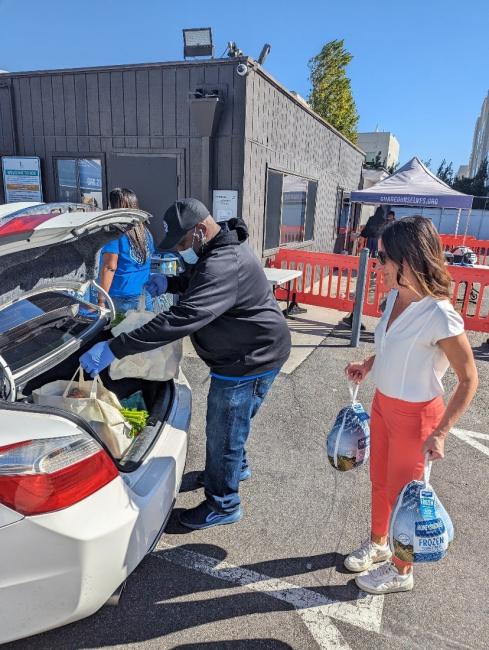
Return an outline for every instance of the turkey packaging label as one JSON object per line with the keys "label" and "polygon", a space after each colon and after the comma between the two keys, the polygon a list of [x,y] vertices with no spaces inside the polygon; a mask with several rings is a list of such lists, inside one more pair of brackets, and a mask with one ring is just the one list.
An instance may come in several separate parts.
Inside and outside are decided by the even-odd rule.
{"label": "turkey packaging label", "polygon": [[391,550],[398,559],[407,562],[433,562],[442,559],[446,554],[449,545],[453,539],[454,533],[453,525],[450,518],[429,482],[429,475],[432,464],[427,462],[425,468],[425,481],[412,481],[405,486],[398,497],[391,517],[389,538]]}

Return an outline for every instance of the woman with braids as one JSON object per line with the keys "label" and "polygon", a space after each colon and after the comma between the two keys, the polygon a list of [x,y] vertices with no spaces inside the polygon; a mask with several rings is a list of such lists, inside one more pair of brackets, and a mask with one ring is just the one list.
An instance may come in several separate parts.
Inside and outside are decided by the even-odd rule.
{"label": "woman with braids", "polygon": [[[422,479],[425,454],[430,460],[443,459],[445,438],[469,405],[476,391],[478,380],[472,351],[464,330],[464,322],[449,300],[451,279],[446,269],[440,239],[431,221],[420,216],[413,216],[391,223],[383,230],[379,241],[378,260],[386,287],[390,289],[385,310],[375,330],[375,356],[347,365],[346,374],[350,380],[360,384],[371,371],[376,388],[371,414],[371,450],[370,469],[372,505],[370,538],[344,560],[346,568],[353,572],[368,572],[357,577],[356,582],[361,590],[374,594],[407,591],[413,588],[412,565],[391,557],[387,539],[391,510],[403,486],[410,481]],[[458,378],[458,384],[448,404],[444,405],[442,379],[450,365]],[[374,563],[383,563],[373,570]]]}
{"label": "woman with braids", "polygon": [[[149,280],[151,261],[151,256],[154,251],[153,237],[144,225],[140,224],[121,236],[118,240],[111,241],[102,249],[99,282],[100,286],[110,295],[114,303],[117,313],[124,313],[128,310],[137,308],[140,295],[143,291],[143,286]],[[132,190],[124,188],[114,188],[110,193],[110,205],[111,209],[126,208],[138,208],[139,204],[136,196]],[[146,306],[150,311],[152,307],[150,296],[146,293]],[[99,294],[98,304],[105,305],[105,300],[103,295]]]}

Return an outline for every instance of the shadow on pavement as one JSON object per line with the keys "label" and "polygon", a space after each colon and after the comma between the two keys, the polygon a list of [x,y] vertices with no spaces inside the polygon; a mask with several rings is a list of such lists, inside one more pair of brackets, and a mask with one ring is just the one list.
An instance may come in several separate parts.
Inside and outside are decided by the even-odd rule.
{"label": "shadow on pavement", "polygon": [[[202,643],[182,645],[166,644],[163,637],[201,626],[228,621],[231,628],[224,624],[218,629],[221,635],[229,634],[229,629],[236,630],[236,619],[257,614],[292,611],[292,606],[265,593],[260,593],[174,563],[164,558],[177,550],[198,553],[222,562],[227,556],[227,552],[219,546],[203,544],[187,544],[165,550],[157,550],[147,557],[130,577],[118,607],[104,607],[91,617],[55,630],[2,646],[7,650],[46,650],[56,647],[75,649],[105,647],[141,642],[160,638],[160,647],[196,648],[290,648],[288,644],[276,639],[258,637],[256,627],[248,628],[245,620],[240,623],[243,640],[211,642],[207,637]],[[244,569],[275,578],[304,574],[324,568],[342,566],[343,556],[335,552],[315,556],[278,559],[243,566]],[[347,585],[319,587],[315,584],[303,587],[337,601],[352,601],[357,599],[358,591],[352,579]],[[227,590],[224,596],[215,595],[221,590]],[[235,594],[228,593],[234,587],[240,591]],[[247,631],[253,638],[246,638]]]}
{"label": "shadow on pavement", "polygon": [[293,650],[293,646],[276,639],[268,638],[264,639],[229,640],[227,641],[190,644],[186,644],[174,646],[173,650],[240,650],[249,648],[253,650]]}
{"label": "shadow on pavement", "polygon": [[197,489],[202,488],[202,486],[198,484],[197,479],[201,472],[202,471],[191,471],[184,474],[180,488],[180,493],[184,493],[196,490]]}
{"label": "shadow on pavement", "polygon": [[[350,328],[341,322],[339,322],[330,335],[330,339],[331,338],[348,340],[348,346],[351,339],[351,328]],[[362,331],[360,337],[360,341],[364,343],[373,344],[375,341],[373,332],[366,331]]]}
{"label": "shadow on pavement", "polygon": [[473,349],[474,356],[477,361],[489,361],[489,339],[484,343],[479,346]]}

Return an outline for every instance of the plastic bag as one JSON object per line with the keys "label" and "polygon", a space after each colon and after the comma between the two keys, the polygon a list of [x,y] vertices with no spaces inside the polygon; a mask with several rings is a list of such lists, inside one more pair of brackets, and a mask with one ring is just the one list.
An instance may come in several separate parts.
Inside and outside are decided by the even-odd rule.
{"label": "plastic bag", "polygon": [[[111,379],[116,380],[128,377],[157,381],[167,381],[177,376],[182,356],[182,341],[178,340],[151,351],[126,356],[115,360],[111,365],[109,371]],[[145,325],[155,317],[155,313],[145,310],[144,297],[141,297],[137,310],[128,310],[124,320],[111,330],[114,336],[132,331]]]}
{"label": "plastic bag", "polygon": [[454,539],[454,528],[450,518],[435,492],[429,481],[432,463],[425,458],[424,481],[412,481],[404,487],[398,497],[391,516],[389,531],[389,542],[392,553],[400,560],[407,562],[433,562],[442,559],[446,554],[449,545]]}
{"label": "plastic bag", "polygon": [[[107,390],[103,385],[98,375],[92,380],[85,381],[81,366],[70,381],[60,380],[52,382],[32,391],[33,402],[38,404],[63,409],[78,415],[87,421],[107,447],[114,458],[119,459],[131,444],[131,427],[125,420],[121,413],[121,405],[115,394]],[[79,381],[74,380],[79,373]]]}
{"label": "plastic bag", "polygon": [[333,426],[327,437],[327,453],[330,464],[339,471],[347,471],[362,465],[368,460],[370,452],[370,433],[368,421],[369,417],[362,405],[357,401],[358,385],[354,388],[349,384],[351,399],[351,405],[340,410]]}

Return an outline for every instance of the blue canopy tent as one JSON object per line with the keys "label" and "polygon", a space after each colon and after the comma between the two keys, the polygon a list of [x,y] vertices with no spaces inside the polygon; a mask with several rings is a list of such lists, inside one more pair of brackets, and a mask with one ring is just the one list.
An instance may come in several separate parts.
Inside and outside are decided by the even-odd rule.
{"label": "blue canopy tent", "polygon": [[[456,191],[438,178],[428,169],[423,164],[418,158],[414,157],[400,169],[387,178],[366,189],[351,192],[350,206],[353,202],[365,204],[382,204],[392,206],[399,205],[424,208],[423,207],[447,208],[458,209],[455,235],[458,234],[461,210],[468,209],[467,228],[473,201],[473,196]],[[349,227],[349,217],[348,219],[347,231]]]}

